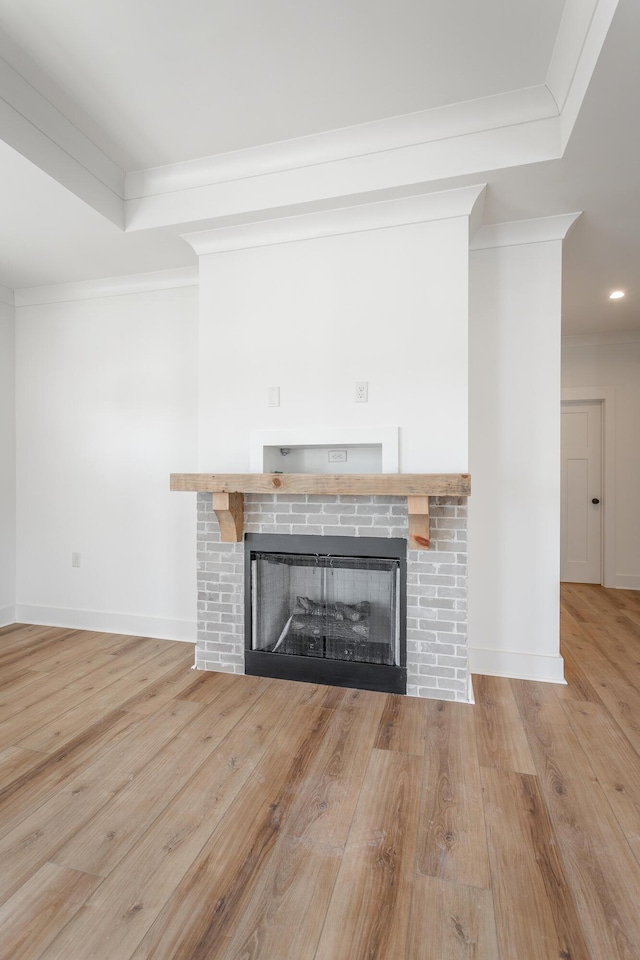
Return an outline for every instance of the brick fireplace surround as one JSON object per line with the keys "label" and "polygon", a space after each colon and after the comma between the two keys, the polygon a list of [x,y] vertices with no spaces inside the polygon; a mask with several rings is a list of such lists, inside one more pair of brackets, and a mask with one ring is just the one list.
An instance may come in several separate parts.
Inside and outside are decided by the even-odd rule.
{"label": "brick fireplace surround", "polygon": [[[467,649],[467,497],[439,497],[430,497],[430,549],[407,550],[407,695],[469,702],[471,696]],[[198,627],[195,665],[200,669],[243,674],[244,670],[244,542],[223,542],[210,491],[197,493],[197,551]],[[408,537],[408,499],[402,496],[248,493],[244,497],[244,532],[262,533],[365,537]]]}

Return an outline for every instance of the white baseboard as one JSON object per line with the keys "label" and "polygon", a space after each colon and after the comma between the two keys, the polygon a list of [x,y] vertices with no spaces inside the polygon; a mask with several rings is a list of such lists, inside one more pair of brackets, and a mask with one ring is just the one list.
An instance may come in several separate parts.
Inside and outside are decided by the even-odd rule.
{"label": "white baseboard", "polygon": [[563,658],[559,656],[555,657],[521,653],[510,651],[502,651],[474,648],[469,648],[468,652],[471,673],[484,675],[564,684],[564,663]]}
{"label": "white baseboard", "polygon": [[15,613],[18,622],[33,624],[122,634],[195,643],[196,639],[196,621],[177,620],[111,612],[67,609],[26,604],[16,604]]}
{"label": "white baseboard", "polygon": [[9,605],[4,607],[0,607],[0,627],[7,626],[17,622],[16,613],[16,607],[13,605]]}
{"label": "white baseboard", "polygon": [[640,576],[628,575],[615,575],[614,582],[610,585],[617,589],[640,590]]}

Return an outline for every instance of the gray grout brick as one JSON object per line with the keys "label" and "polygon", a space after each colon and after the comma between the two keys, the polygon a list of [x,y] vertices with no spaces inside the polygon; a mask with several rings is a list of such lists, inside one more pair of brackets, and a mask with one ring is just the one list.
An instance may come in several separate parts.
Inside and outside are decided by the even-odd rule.
{"label": "gray grout brick", "polygon": [[[431,498],[431,550],[407,552],[407,695],[466,701],[468,674],[466,639],[467,541],[467,501],[463,498]],[[221,544],[218,525],[209,494],[197,494],[197,550],[198,640],[195,660],[198,668],[233,673],[244,672],[244,544]],[[333,496],[253,494],[245,496],[245,528],[247,532],[316,534],[326,536],[407,537],[407,507],[405,498],[382,496]]]}

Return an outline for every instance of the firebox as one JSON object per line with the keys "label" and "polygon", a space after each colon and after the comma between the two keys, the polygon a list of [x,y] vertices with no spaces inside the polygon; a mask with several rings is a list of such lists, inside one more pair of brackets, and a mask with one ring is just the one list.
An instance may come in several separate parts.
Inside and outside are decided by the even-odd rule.
{"label": "firebox", "polygon": [[250,674],[405,694],[406,690],[406,540],[399,539],[247,534],[245,544],[245,673]]}

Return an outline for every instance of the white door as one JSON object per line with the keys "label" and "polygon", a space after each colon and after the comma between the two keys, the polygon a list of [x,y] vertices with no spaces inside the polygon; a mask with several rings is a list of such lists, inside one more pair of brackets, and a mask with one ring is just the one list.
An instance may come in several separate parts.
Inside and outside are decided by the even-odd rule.
{"label": "white door", "polygon": [[561,581],[601,584],[602,492],[602,404],[595,402],[562,403],[561,430]]}

